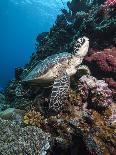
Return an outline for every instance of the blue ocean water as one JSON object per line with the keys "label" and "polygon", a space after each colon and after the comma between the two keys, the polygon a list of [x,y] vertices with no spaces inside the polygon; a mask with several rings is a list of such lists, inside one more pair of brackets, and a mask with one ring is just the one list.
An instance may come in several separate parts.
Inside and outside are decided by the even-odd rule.
{"label": "blue ocean water", "polygon": [[0,0],[0,86],[1,88],[5,86],[9,80],[13,78],[14,76],[14,69],[17,67],[22,66],[29,61],[29,58],[31,55],[35,50],[35,41],[38,34],[42,32],[48,31],[53,24],[55,20],[57,15],[60,14],[60,9],[66,7],[66,4],[68,0]]}

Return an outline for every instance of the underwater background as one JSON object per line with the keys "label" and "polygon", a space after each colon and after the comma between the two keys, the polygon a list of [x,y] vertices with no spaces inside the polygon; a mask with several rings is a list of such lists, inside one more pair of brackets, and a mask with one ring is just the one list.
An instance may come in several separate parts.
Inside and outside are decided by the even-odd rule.
{"label": "underwater background", "polygon": [[0,155],[116,155],[116,0],[72,0],[68,1],[62,0],[9,0],[4,0],[0,2],[0,19],[1,17],[0,29],[0,88]]}
{"label": "underwater background", "polygon": [[63,4],[61,0],[48,0],[50,1],[44,0],[1,0],[0,3],[0,33],[0,87],[5,87],[8,81],[14,77],[14,69],[17,67],[22,66],[26,63],[28,62],[29,58],[31,55],[35,50],[35,48],[36,38],[39,33],[44,31],[48,31],[55,21],[57,15],[61,13],[61,8],[66,8],[66,4],[67,0],[63,0]]}

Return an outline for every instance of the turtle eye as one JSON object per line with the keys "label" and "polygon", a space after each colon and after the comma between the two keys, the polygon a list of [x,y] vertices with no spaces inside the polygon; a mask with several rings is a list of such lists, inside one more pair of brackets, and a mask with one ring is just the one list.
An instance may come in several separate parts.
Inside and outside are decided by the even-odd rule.
{"label": "turtle eye", "polygon": [[82,46],[85,42],[85,39],[83,37],[82,42]]}
{"label": "turtle eye", "polygon": [[83,41],[83,38],[80,39],[82,44]]}
{"label": "turtle eye", "polygon": [[77,41],[78,44],[79,42],[82,46],[84,44],[85,40],[84,38],[79,38]]}

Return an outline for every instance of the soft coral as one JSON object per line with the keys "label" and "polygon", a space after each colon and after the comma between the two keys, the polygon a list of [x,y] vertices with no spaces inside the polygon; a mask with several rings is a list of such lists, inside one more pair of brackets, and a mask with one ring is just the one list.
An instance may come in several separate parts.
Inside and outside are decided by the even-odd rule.
{"label": "soft coral", "polygon": [[104,4],[106,5],[104,6],[112,6],[116,5],[116,0],[106,0]]}

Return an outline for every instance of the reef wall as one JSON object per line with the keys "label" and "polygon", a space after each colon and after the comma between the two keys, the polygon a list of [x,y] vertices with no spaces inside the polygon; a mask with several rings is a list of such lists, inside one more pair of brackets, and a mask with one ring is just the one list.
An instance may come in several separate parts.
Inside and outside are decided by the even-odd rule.
{"label": "reef wall", "polygon": [[[32,54],[31,58],[28,64],[21,68],[20,67],[15,69],[15,79],[10,81],[1,95],[0,93],[0,136],[1,134],[0,143],[0,152],[4,155],[15,154],[44,155],[44,154],[55,155],[115,155],[116,149],[116,110],[115,112],[116,104],[116,39],[116,8],[115,3],[110,6],[108,2],[103,5],[95,5],[86,3],[86,10],[83,6],[83,11],[78,11],[74,13],[69,10],[62,10],[62,14],[58,15],[55,23],[49,32],[44,32],[38,35],[36,41],[36,52]],[[49,105],[52,88],[51,86],[42,87],[37,84],[33,85],[27,82],[21,80],[39,63],[49,56],[58,53],[66,52],[69,53],[73,53],[75,41],[81,36],[85,36],[89,38],[90,42],[90,47],[87,55],[84,59],[83,64],[88,66],[91,75],[86,75],[85,71],[81,75],[78,71],[70,80],[70,87],[68,97],[66,101],[66,106],[62,110],[55,114],[49,109]]]}

